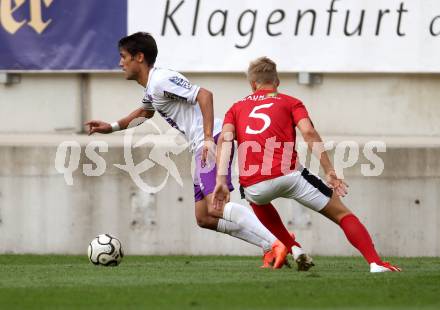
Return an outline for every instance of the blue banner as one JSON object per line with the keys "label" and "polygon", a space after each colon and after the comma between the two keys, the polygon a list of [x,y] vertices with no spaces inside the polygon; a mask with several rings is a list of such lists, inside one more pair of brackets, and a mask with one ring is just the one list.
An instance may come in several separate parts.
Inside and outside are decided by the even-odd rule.
{"label": "blue banner", "polygon": [[119,55],[117,48],[117,43],[119,39],[127,34],[127,0],[0,0],[0,70],[112,70],[118,68]]}

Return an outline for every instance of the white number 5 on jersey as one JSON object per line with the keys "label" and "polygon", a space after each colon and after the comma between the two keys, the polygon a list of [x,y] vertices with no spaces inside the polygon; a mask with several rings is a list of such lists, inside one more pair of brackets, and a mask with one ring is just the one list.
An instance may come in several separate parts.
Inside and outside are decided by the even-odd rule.
{"label": "white number 5 on jersey", "polygon": [[254,108],[249,115],[250,118],[255,118],[260,119],[264,121],[264,125],[261,129],[257,130],[251,129],[249,125],[246,127],[246,131],[244,131],[248,134],[259,134],[266,130],[270,125],[271,121],[270,117],[266,114],[262,113],[257,113],[258,110],[271,107],[274,103],[268,103],[270,104],[265,104],[257,106],[254,107]]}

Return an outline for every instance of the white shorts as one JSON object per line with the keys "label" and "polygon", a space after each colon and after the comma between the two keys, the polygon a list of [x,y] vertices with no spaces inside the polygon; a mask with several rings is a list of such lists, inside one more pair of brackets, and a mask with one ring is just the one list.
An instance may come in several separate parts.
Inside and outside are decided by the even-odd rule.
{"label": "white shorts", "polygon": [[286,198],[293,199],[305,206],[315,211],[319,212],[328,204],[333,192],[319,177],[312,174],[305,168],[302,167],[288,175],[282,176],[272,179],[266,180],[250,186],[243,188],[244,195],[247,200],[258,205],[263,205],[268,203],[277,198]]}

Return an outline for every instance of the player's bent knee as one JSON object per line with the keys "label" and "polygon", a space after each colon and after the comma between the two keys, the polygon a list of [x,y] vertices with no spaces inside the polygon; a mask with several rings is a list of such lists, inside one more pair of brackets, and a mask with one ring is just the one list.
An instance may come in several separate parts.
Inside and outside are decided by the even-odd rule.
{"label": "player's bent knee", "polygon": [[207,229],[216,230],[218,225],[218,220],[217,218],[210,215],[209,214],[207,208],[205,209],[206,208],[200,209],[196,209],[195,216],[197,224],[199,227]]}
{"label": "player's bent knee", "polygon": [[340,197],[336,194],[334,192],[329,202],[333,207],[341,212],[346,212],[351,213],[351,212],[345,205],[342,201]]}
{"label": "player's bent knee", "polygon": [[213,217],[220,218],[223,216],[223,208],[219,209],[215,208],[214,204],[210,203],[208,205],[208,212],[209,216]]}
{"label": "player's bent knee", "polygon": [[352,213],[343,203],[340,198],[340,197],[335,194],[333,194],[328,204],[319,212],[334,222],[338,224],[342,218],[346,216],[347,215]]}
{"label": "player's bent knee", "polygon": [[209,224],[210,223],[208,223],[202,219],[196,219],[197,223],[197,225],[201,228],[208,228]]}
{"label": "player's bent knee", "polygon": [[197,225],[201,228],[211,229],[213,224],[210,217],[208,216],[197,216],[196,214],[196,219]]}

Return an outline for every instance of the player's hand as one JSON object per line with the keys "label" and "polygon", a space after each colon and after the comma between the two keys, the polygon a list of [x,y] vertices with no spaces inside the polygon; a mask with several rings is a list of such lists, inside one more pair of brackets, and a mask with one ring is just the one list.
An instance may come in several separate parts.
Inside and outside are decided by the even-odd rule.
{"label": "player's hand", "polygon": [[215,162],[215,156],[216,146],[213,138],[205,138],[203,147],[202,151],[201,162],[201,167],[204,168],[205,168],[208,161],[208,160],[214,162]]}
{"label": "player's hand", "polygon": [[112,128],[110,124],[102,121],[97,120],[93,120],[86,123],[84,124],[87,126],[89,126],[88,134],[90,135],[97,132],[97,133],[101,133],[105,134],[110,133],[112,132]]}
{"label": "player's hand", "polygon": [[343,180],[338,178],[335,171],[330,171],[330,172],[326,174],[326,177],[328,185],[332,188],[337,195],[343,197],[348,194],[348,184],[343,181]]}
{"label": "player's hand", "polygon": [[226,183],[217,183],[213,193],[213,205],[216,210],[223,210],[224,205],[229,202],[230,198],[230,192],[228,187]]}

